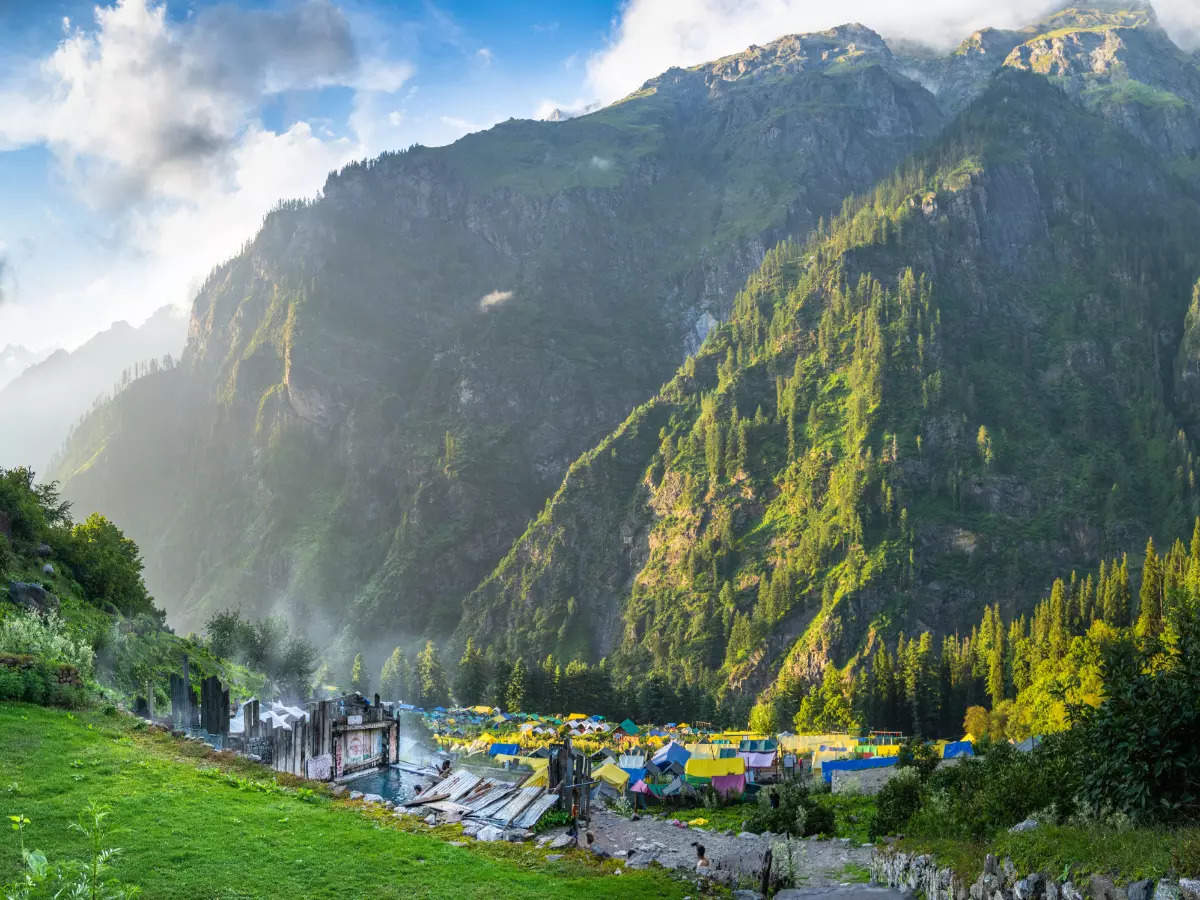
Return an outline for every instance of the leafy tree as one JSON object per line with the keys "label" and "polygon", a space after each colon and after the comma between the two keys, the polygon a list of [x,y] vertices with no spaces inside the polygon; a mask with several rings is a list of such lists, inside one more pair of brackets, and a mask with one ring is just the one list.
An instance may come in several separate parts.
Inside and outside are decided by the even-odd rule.
{"label": "leafy tree", "polygon": [[980,739],[990,734],[990,726],[988,710],[980,706],[971,706],[967,708],[963,723],[964,733]]}
{"label": "leafy tree", "polygon": [[63,551],[76,577],[94,604],[104,600],[127,616],[154,613],[155,609],[142,579],[143,562],[137,545],[125,536],[121,530],[102,515],[94,512],[86,521],[73,527]]}

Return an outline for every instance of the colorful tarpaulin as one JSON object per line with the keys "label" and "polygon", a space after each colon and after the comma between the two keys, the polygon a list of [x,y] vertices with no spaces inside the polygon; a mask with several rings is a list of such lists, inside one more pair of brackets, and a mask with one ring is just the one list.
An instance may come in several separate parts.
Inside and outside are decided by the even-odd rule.
{"label": "colorful tarpaulin", "polygon": [[607,763],[592,772],[595,778],[604,782],[617,790],[623,790],[629,781],[629,774],[614,764]]}
{"label": "colorful tarpaulin", "polygon": [[651,790],[644,780],[639,779],[631,788],[630,790],[635,793],[650,795],[653,792]]}
{"label": "colorful tarpaulin", "polygon": [[739,796],[745,791],[746,779],[744,774],[731,774],[711,777],[711,784],[715,792],[722,797],[733,796]]}
{"label": "colorful tarpaulin", "polygon": [[739,752],[738,756],[745,761],[747,768],[773,768],[775,765],[776,755],[774,751],[769,752]]}
{"label": "colorful tarpaulin", "polygon": [[651,760],[655,765],[661,766],[671,762],[676,762],[684,766],[691,755],[685,747],[678,743],[671,741],[654,754]]}
{"label": "colorful tarpaulin", "polygon": [[745,761],[736,756],[732,758],[714,759],[706,759],[693,757],[688,760],[685,766],[686,775],[693,778],[710,778],[717,776],[745,773]]}
{"label": "colorful tarpaulin", "polygon": [[832,783],[832,776],[835,771],[857,771],[894,766],[898,762],[898,757],[877,757],[870,759],[847,759],[826,761],[822,766],[822,776],[827,783]]}
{"label": "colorful tarpaulin", "polygon": [[493,757],[499,754],[515,756],[520,754],[520,745],[516,743],[494,743],[489,747],[488,755]]}

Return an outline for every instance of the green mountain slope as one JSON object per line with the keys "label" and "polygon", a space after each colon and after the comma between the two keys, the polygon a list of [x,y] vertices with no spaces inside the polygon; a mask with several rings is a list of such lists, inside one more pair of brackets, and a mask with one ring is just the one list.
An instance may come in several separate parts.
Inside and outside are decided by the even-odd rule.
{"label": "green mountain slope", "polygon": [[335,173],[317,203],[281,205],[241,255],[216,270],[195,300],[188,349],[179,370],[145,379],[79,426],[55,473],[79,508],[112,510],[146,549],[148,581],[180,625],[195,626],[210,611],[236,603],[258,612],[279,608],[316,630],[353,623],[365,640],[452,630],[461,615],[461,599],[488,574],[557,485],[571,460],[598,441],[662,383],[716,322],[727,317],[736,291],[770,245],[836,211],[846,193],[866,188],[941,127],[943,116],[926,90],[889,70],[892,55],[877,35],[859,26],[788,39],[707,66],[669,71],[620,104],[565,123],[511,121],[441,149],[416,147]]}
{"label": "green mountain slope", "polygon": [[1029,606],[1054,576],[1144,542],[1145,535],[1182,533],[1197,508],[1194,463],[1196,310],[1189,311],[1200,258],[1191,236],[1200,221],[1200,193],[1172,173],[1172,163],[1038,75],[1008,71],[958,117],[935,146],[846,208],[831,226],[806,244],[785,243],[771,253],[737,301],[733,316],[651,401],[637,408],[616,432],[571,466],[563,485],[490,578],[469,599],[460,632],[508,653],[615,658],[622,665],[749,696],[765,691],[796,700],[827,663],[852,663],[878,633],[968,630],[984,605]]}

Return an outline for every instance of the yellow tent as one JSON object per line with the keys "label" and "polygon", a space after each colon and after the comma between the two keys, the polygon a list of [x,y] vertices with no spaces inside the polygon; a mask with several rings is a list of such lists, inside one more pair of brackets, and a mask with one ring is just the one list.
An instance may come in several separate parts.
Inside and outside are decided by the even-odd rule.
{"label": "yellow tent", "polygon": [[492,713],[492,708],[485,706],[476,706],[470,708],[470,711],[482,715],[488,715]]}
{"label": "yellow tent", "polygon": [[588,718],[588,716],[584,714],[576,713],[572,713],[567,716],[566,721],[570,721],[583,720]]}
{"label": "yellow tent", "polygon": [[685,745],[685,749],[690,753],[692,758],[709,759],[714,759],[718,757],[719,750],[715,745],[708,743],[690,743]]}
{"label": "yellow tent", "polygon": [[693,756],[685,763],[685,774],[697,778],[710,778],[716,776],[744,774],[745,770],[745,760],[740,757],[735,757],[720,759],[709,759],[697,758]]}
{"label": "yellow tent", "polygon": [[605,764],[592,772],[593,776],[609,785],[619,791],[624,789],[629,780],[629,774],[611,762]]}

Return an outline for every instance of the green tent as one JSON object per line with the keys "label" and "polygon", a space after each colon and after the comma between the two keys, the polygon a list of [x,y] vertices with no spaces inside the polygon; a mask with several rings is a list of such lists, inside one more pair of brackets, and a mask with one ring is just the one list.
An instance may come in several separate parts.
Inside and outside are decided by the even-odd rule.
{"label": "green tent", "polygon": [[633,721],[627,718],[617,726],[617,729],[631,736],[635,736],[639,734],[639,729]]}

